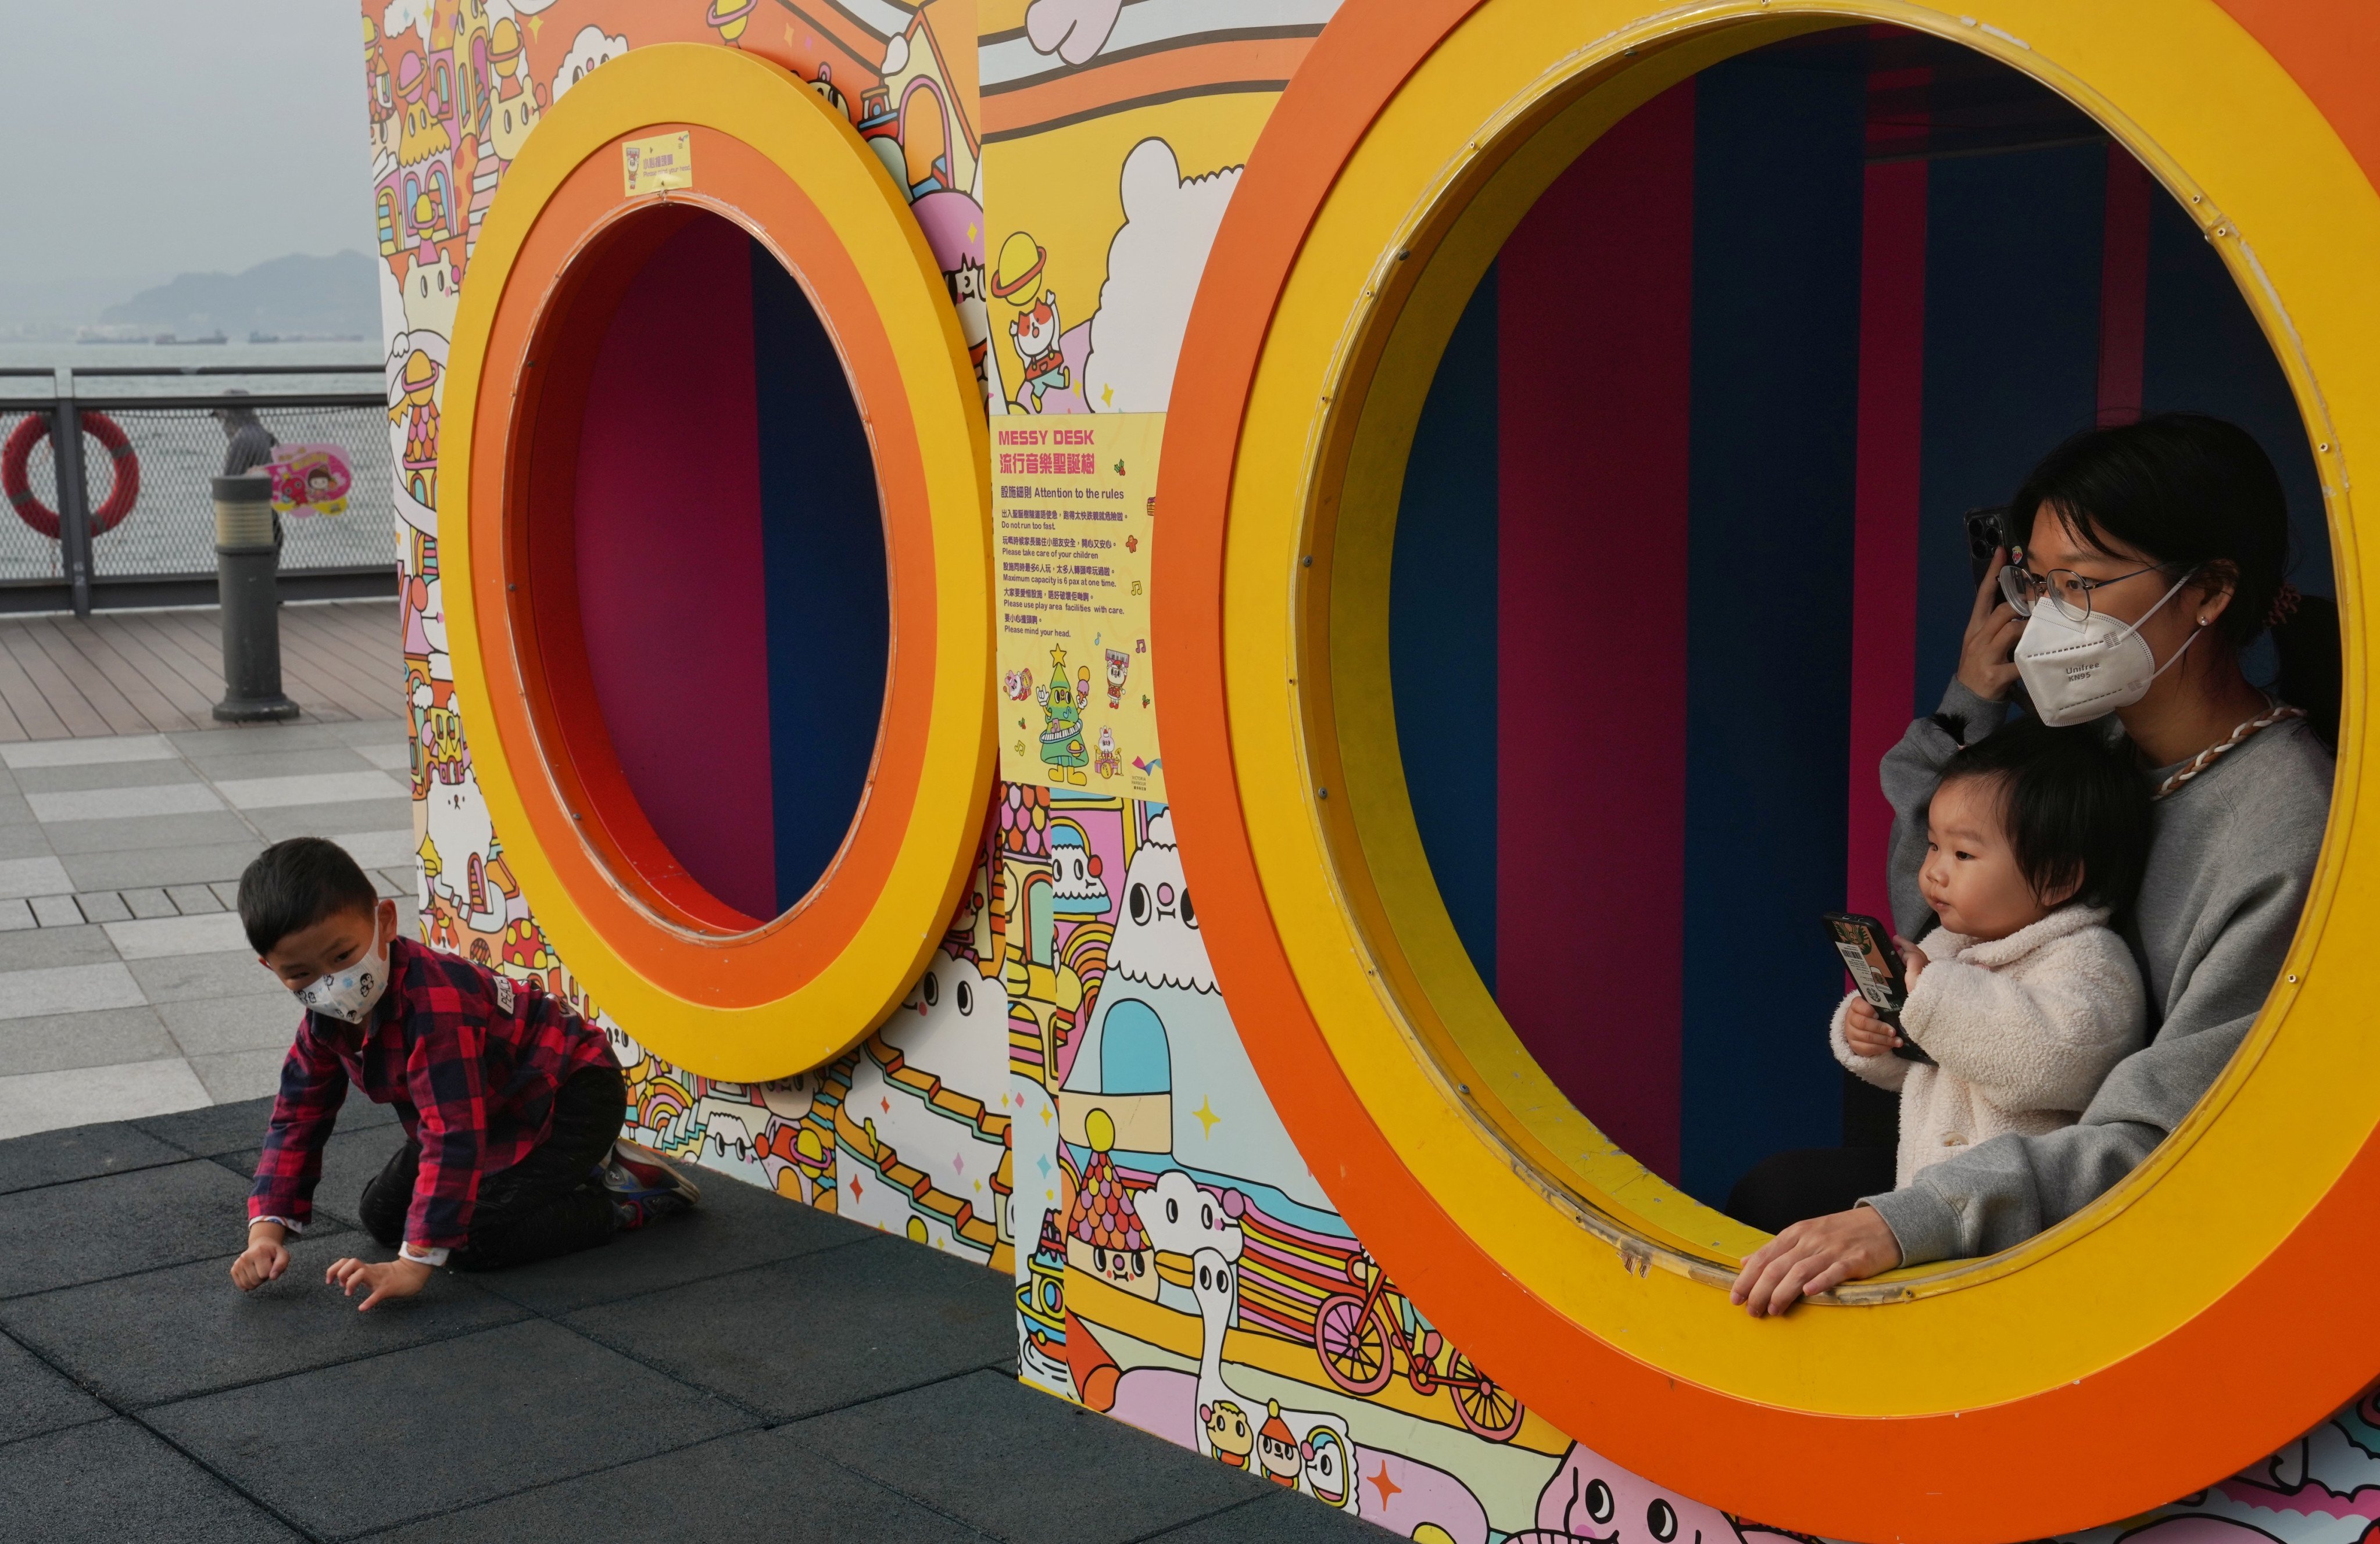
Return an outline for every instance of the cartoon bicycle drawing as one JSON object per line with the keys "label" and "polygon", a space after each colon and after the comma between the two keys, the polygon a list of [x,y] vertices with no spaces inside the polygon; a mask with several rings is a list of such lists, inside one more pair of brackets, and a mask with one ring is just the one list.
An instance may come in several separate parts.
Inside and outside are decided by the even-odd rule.
{"label": "cartoon bicycle drawing", "polygon": [[[1350,1260],[1347,1272],[1355,1290],[1327,1297],[1317,1315],[1315,1344],[1324,1370],[1340,1388],[1358,1397],[1375,1394],[1390,1381],[1402,1354],[1407,1378],[1415,1392],[1426,1396],[1442,1387],[1448,1390],[1463,1425],[1481,1437],[1499,1441],[1510,1441],[1523,1424],[1524,1407],[1426,1323],[1366,1252]],[[1447,1354],[1443,1368],[1439,1364],[1441,1351]]]}

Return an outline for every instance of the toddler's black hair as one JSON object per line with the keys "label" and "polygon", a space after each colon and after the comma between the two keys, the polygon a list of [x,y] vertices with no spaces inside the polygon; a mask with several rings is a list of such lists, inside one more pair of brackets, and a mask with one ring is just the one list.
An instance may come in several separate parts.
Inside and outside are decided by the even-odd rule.
{"label": "toddler's black hair", "polygon": [[2080,880],[2071,901],[2107,907],[2119,919],[2130,912],[2142,882],[2153,833],[2152,793],[2126,745],[2111,745],[2095,725],[2052,728],[2031,717],[2022,717],[1953,754],[1943,766],[1940,784],[1966,778],[1991,779],[2002,787],[2002,822],[2021,871],[2038,896]]}
{"label": "toddler's black hair", "polygon": [[249,865],[238,882],[237,908],[248,941],[261,957],[285,937],[341,912],[358,912],[370,916],[379,898],[356,859],[338,845],[322,837],[301,836],[273,844]]}

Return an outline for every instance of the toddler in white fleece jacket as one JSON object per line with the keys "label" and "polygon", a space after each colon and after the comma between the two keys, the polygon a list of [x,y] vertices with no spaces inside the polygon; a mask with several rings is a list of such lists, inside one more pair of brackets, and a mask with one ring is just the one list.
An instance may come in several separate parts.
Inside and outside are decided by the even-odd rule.
{"label": "toddler in white fleece jacket", "polygon": [[[2028,718],[1957,752],[1946,764],[1926,814],[1929,845],[1919,884],[1941,925],[1915,943],[1898,940],[1910,989],[1898,1032],[1855,991],[1835,1012],[1830,1038],[1838,1059],[1864,1080],[1901,1093],[1896,1186],[1907,1186],[1919,1170],[2006,1132],[2037,1136],[2074,1123],[2110,1069],[2145,1041],[2146,999],[2132,952],[2108,923],[2131,904],[2144,866],[2153,818],[2143,777],[2091,729],[2049,729]],[[1911,1041],[1934,1060],[1931,1065],[1893,1053]]]}

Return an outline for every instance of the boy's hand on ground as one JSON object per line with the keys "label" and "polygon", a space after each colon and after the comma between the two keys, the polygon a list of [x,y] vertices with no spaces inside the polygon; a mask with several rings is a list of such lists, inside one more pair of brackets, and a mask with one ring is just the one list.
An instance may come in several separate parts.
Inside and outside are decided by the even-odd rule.
{"label": "boy's hand on ground", "polygon": [[235,1284],[245,1293],[267,1282],[278,1279],[288,1269],[290,1255],[285,1245],[285,1232],[277,1224],[261,1223],[251,1229],[248,1247],[231,1263],[230,1273]]}
{"label": "boy's hand on ground", "polygon": [[1845,1282],[1865,1278],[1898,1266],[1901,1258],[1899,1242],[1880,1215],[1869,1207],[1856,1207],[1849,1210],[1796,1222],[1747,1258],[1730,1291],[1730,1303],[1743,1305],[1754,1317],[1780,1315],[1802,1298],[1827,1291]]}
{"label": "boy's hand on ground", "polygon": [[1865,1057],[1888,1056],[1900,1041],[1894,1029],[1882,1019],[1872,1005],[1863,998],[1853,1001],[1846,1011],[1843,1027],[1845,1043],[1854,1054]]}
{"label": "boy's hand on ground", "polygon": [[358,1287],[366,1288],[369,1294],[358,1311],[368,1311],[382,1300],[411,1296],[420,1292],[433,1274],[430,1265],[405,1259],[383,1262],[369,1262],[354,1258],[343,1258],[334,1262],[326,1270],[325,1283],[342,1288],[345,1295],[352,1297]]}

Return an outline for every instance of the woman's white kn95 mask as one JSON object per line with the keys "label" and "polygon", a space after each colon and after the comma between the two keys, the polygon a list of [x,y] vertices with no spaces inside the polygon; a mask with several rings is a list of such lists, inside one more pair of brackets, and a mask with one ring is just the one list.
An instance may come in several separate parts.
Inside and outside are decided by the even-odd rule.
{"label": "woman's white kn95 mask", "polygon": [[2046,602],[2036,603],[2014,651],[2014,660],[2036,716],[2049,726],[2063,727],[2089,722],[2142,699],[2155,678],[2185,654],[2199,631],[2160,666],[2138,629],[2194,577],[2195,570],[2177,581],[2139,621],[2129,625],[2094,612],[2078,624]]}

